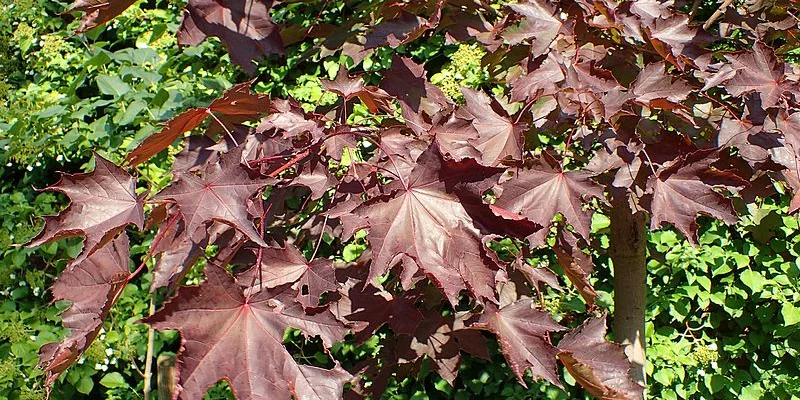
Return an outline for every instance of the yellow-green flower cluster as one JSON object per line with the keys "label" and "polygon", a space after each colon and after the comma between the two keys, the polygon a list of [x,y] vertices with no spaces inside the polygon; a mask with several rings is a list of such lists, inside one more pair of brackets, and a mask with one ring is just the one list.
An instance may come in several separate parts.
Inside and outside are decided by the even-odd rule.
{"label": "yellow-green flower cluster", "polygon": [[434,82],[448,97],[455,101],[459,103],[463,103],[464,101],[463,95],[460,89],[461,86],[454,76],[448,71],[443,71],[436,75],[442,74],[441,75],[438,80],[437,78]]}
{"label": "yellow-green flower cluster", "polygon": [[6,380],[12,380],[18,374],[19,370],[15,362],[12,358],[8,358],[0,361],[0,377]]}
{"label": "yellow-green flower cluster", "polygon": [[43,388],[33,388],[23,387],[20,392],[18,399],[21,400],[43,400],[47,398],[47,394]]}
{"label": "yellow-green flower cluster", "polygon": [[105,346],[102,340],[94,340],[84,353],[83,355],[86,359],[92,363],[98,363],[103,361],[106,357],[105,350]]}
{"label": "yellow-green flower cluster", "polygon": [[561,309],[561,299],[558,297],[553,297],[551,298],[545,298],[543,301],[543,306],[545,310],[552,314],[556,315],[560,313]]}
{"label": "yellow-green flower cluster", "polygon": [[6,322],[0,334],[0,338],[7,340],[12,343],[18,343],[26,341],[28,337],[28,330],[24,324],[19,320],[11,320],[13,321]]}
{"label": "yellow-green flower cluster", "polygon": [[26,23],[20,23],[15,30],[12,37],[15,42],[19,43],[24,41],[33,39],[37,33],[35,29]]}
{"label": "yellow-green flower cluster", "polygon": [[481,61],[486,52],[480,45],[462,43],[455,52],[450,55],[450,61],[439,73],[435,74],[431,77],[431,82],[441,88],[444,93],[453,100],[460,104],[464,104],[464,98],[460,88],[464,86],[476,88],[487,80],[487,75],[484,69],[481,65]]}
{"label": "yellow-green flower cluster", "polygon": [[159,35],[155,40],[151,41],[150,45],[155,49],[159,51],[165,51],[173,47],[175,43],[175,37],[168,33]]}
{"label": "yellow-green flower cluster", "polygon": [[719,355],[715,345],[701,345],[695,347],[693,351],[692,356],[699,365],[704,366],[708,366],[718,361]]}
{"label": "yellow-green flower cluster", "polygon": [[466,78],[470,73],[479,72],[481,69],[481,61],[487,52],[482,48],[475,44],[471,44],[471,45],[463,43],[459,45],[459,49],[450,56],[452,69],[458,74]]}

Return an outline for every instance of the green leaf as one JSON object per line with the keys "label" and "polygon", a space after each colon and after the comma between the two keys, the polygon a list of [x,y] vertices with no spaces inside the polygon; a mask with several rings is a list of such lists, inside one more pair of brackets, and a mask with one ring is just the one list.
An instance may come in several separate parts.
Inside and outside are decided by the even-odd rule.
{"label": "green leaf", "polygon": [[591,228],[591,232],[600,232],[610,227],[610,219],[606,216],[598,212],[597,212],[592,215]]}
{"label": "green leaf", "polygon": [[741,281],[750,289],[751,293],[759,293],[763,288],[767,280],[762,273],[747,269],[742,272],[740,276]]}
{"label": "green leaf", "polygon": [[115,115],[113,121],[118,125],[126,125],[132,123],[138,114],[143,110],[147,108],[147,104],[141,100],[137,100],[130,104],[127,108],[124,113],[119,113]]}
{"label": "green leaf", "polygon": [[758,400],[762,398],[763,394],[763,390],[758,383],[756,383],[743,388],[741,393],[740,400]]}
{"label": "green leaf", "polygon": [[797,324],[800,320],[800,310],[792,304],[787,303],[782,305],[781,312],[784,322],[787,326]]}
{"label": "green leaf", "polygon": [[726,378],[718,374],[712,375],[705,375],[704,379],[706,386],[712,394],[719,392],[724,389],[728,382]]}
{"label": "green leaf", "polygon": [[111,95],[115,97],[120,97],[130,91],[131,87],[121,79],[116,76],[103,75],[99,75],[96,81],[99,89],[102,93],[107,95]]}
{"label": "green leaf", "polygon": [[104,50],[100,49],[93,57],[86,61],[86,66],[99,66],[104,65],[108,63],[112,60],[108,52]]}
{"label": "green leaf", "polygon": [[696,279],[697,283],[701,285],[704,289],[709,292],[711,291],[711,282],[709,278],[705,276],[698,276]]}
{"label": "green leaf", "polygon": [[120,388],[127,387],[128,385],[125,380],[125,379],[120,373],[116,372],[111,373],[107,374],[99,381],[101,385],[107,388]]}
{"label": "green leaf", "polygon": [[75,385],[76,390],[81,393],[88,395],[92,390],[94,386],[94,383],[90,376],[83,376]]}
{"label": "green leaf", "polygon": [[657,371],[653,374],[653,377],[656,381],[664,386],[670,386],[675,376],[671,369],[664,368]]}

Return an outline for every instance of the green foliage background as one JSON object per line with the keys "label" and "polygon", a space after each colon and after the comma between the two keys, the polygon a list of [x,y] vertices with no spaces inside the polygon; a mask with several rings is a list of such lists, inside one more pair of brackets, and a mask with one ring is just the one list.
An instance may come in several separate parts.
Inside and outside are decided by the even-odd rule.
{"label": "green foliage background", "polygon": [[[68,4],[51,0],[1,0],[0,5],[0,283],[0,399],[44,399],[42,371],[36,368],[38,346],[64,337],[58,314],[67,304],[51,304],[48,289],[68,258],[78,254],[81,241],[67,240],[32,249],[18,247],[41,229],[40,215],[53,214],[67,205],[64,196],[33,191],[56,181],[56,168],[69,171],[90,170],[91,149],[118,162],[136,142],[158,129],[156,124],[191,106],[203,105],[246,76],[230,63],[220,44],[212,40],[192,48],[179,49],[174,40],[181,4],[160,0],[137,4],[106,27],[78,37],[70,33],[77,23],[58,15]],[[743,209],[739,224],[729,227],[709,219],[701,219],[700,247],[692,247],[673,229],[649,233],[649,292],[647,332],[650,392],[657,399],[800,399],[800,290],[800,236],[797,216],[787,216],[788,194]],[[135,322],[149,313],[149,274],[145,274],[126,289],[99,337],[79,362],[64,374],[51,395],[55,399],[101,398],[140,399],[148,329]],[[466,358],[454,388],[426,368],[415,378],[391,383],[385,399],[465,399],[497,397],[507,399],[569,399],[583,396],[566,374],[567,391],[530,381],[527,389],[518,384],[496,348],[493,363]],[[333,78],[341,62],[352,68],[352,61],[334,57],[309,61],[303,55],[306,43],[291,47],[286,58],[262,61],[257,90],[277,96],[292,96],[309,109],[336,100],[321,88],[320,79]],[[476,61],[482,54],[476,47],[446,45],[439,36],[397,51],[428,62],[435,70],[430,78],[456,101],[461,101],[458,85],[492,89],[487,75]],[[565,281],[565,293],[551,292],[545,304],[562,324],[573,326],[585,317],[586,305]],[[165,154],[138,168],[141,178],[156,190],[169,183],[170,154]],[[606,255],[594,254],[597,270],[593,277],[602,305],[612,309],[611,272]],[[358,347],[346,343],[335,348],[336,357],[348,363],[377,353],[376,339]],[[390,64],[392,52],[380,50],[359,63],[371,81]],[[301,23],[317,11],[295,2],[275,18]],[[593,241],[597,250],[607,247],[608,219],[598,214],[593,221]],[[174,332],[156,335],[156,354],[177,350],[177,338]],[[132,233],[141,245],[133,247],[132,258],[139,261],[154,233]],[[338,255],[347,261],[364,250],[364,238],[359,236]],[[559,269],[552,253],[541,250],[531,262]],[[208,398],[227,398],[231,396],[223,384],[210,391]],[[336,1],[322,17],[336,23]],[[357,109],[351,119],[367,117],[366,111]],[[286,344],[303,348],[289,333]],[[313,353],[298,352],[298,356],[313,360]]]}

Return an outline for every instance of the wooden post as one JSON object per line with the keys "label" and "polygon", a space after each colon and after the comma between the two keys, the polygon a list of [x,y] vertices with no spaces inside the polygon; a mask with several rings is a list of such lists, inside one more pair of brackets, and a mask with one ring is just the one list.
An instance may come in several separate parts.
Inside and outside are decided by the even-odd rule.
{"label": "wooden post", "polygon": [[160,400],[172,400],[176,385],[176,356],[171,353],[160,354],[157,360],[157,376],[158,398]]}

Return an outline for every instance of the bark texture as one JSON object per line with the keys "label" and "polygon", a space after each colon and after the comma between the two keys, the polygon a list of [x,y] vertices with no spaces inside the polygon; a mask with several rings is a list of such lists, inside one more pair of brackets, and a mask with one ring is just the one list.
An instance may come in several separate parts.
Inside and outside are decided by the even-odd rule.
{"label": "bark texture", "polygon": [[609,255],[612,261],[614,270],[614,296],[615,310],[613,330],[616,340],[626,345],[626,353],[634,365],[631,376],[646,387],[646,353],[645,330],[646,290],[646,217],[643,211],[634,211],[630,206],[627,196],[623,193],[615,193],[612,200]]}

